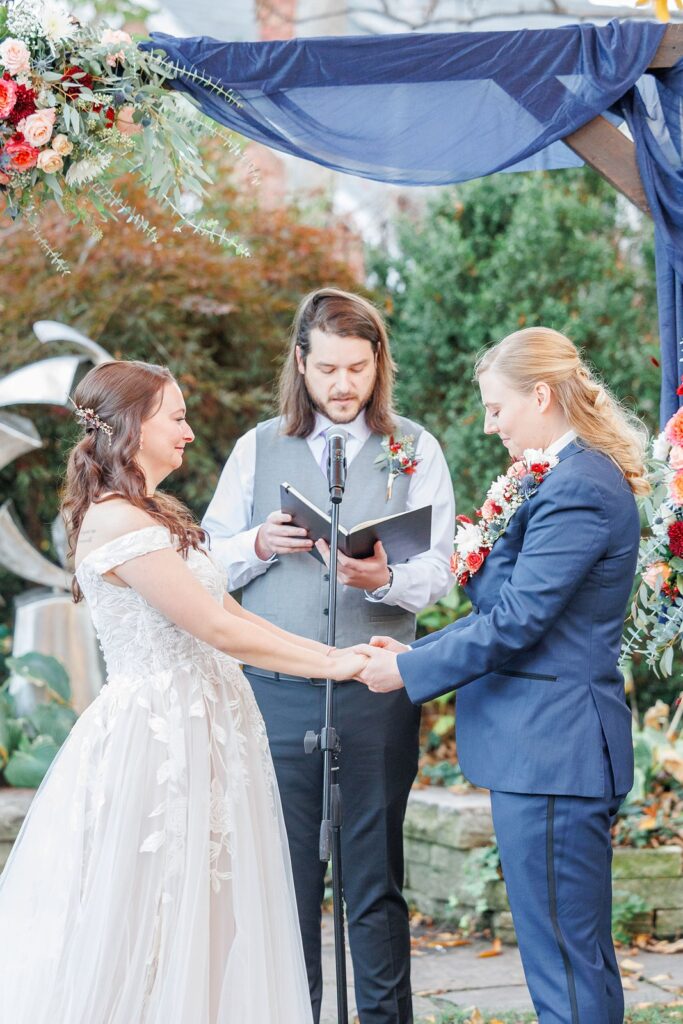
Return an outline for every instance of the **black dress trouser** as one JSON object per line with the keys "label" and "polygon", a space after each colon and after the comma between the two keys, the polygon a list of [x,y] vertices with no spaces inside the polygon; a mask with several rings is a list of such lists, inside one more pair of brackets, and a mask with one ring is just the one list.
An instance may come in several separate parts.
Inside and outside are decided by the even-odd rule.
{"label": "black dress trouser", "polygon": [[[402,833],[407,798],[417,770],[420,710],[411,704],[404,690],[388,694],[373,694],[361,683],[350,681],[335,685],[335,724],[342,741],[339,777],[343,803],[342,858],[344,892],[357,1007],[361,1024],[409,1024],[413,1021],[410,981],[410,939],[407,909],[402,893],[404,867]],[[308,680],[278,679],[247,667],[246,673],[264,718],[279,786],[290,849],[299,916],[315,1022],[319,1022],[322,991],[321,950],[321,904],[323,899],[325,866],[319,859],[319,836],[322,811],[323,760],[320,753],[305,754],[302,741],[307,730],[319,732],[325,721],[325,686]]]}

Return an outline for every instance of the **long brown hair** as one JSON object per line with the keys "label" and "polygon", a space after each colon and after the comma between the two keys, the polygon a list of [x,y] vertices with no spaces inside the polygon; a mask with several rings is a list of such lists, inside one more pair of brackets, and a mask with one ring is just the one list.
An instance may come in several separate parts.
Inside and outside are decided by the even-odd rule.
{"label": "long brown hair", "polygon": [[633,492],[641,496],[651,490],[644,464],[647,435],[644,425],[610,393],[581,358],[576,346],[565,336],[556,330],[540,326],[517,331],[484,352],[476,362],[475,380],[486,371],[494,368],[506,378],[514,388],[524,393],[530,393],[538,382],[543,381],[550,387],[570,425],[584,444],[607,455],[622,472]]}
{"label": "long brown hair", "polygon": [[[107,499],[105,495],[122,498],[168,529],[178,542],[180,551],[185,555],[190,547],[197,548],[205,541],[206,534],[195,521],[190,511],[174,497],[158,492],[147,494],[145,475],[135,458],[140,445],[141,425],[161,407],[163,386],[175,381],[168,368],[136,361],[111,361],[96,366],[80,382],[74,394],[75,406],[92,413],[86,421],[84,435],[73,447],[69,456],[61,506],[66,525],[70,556],[74,553],[84,516],[91,504]],[[75,577],[71,588],[76,602],[82,596]],[[110,434],[96,424],[95,416],[112,430]]]}
{"label": "long brown hair", "polygon": [[280,375],[278,390],[280,413],[283,419],[285,435],[306,438],[311,432],[315,422],[315,409],[297,364],[297,347],[304,364],[310,352],[310,332],[316,328],[328,334],[365,339],[371,343],[376,363],[376,381],[370,400],[365,410],[366,422],[371,431],[378,434],[391,434],[396,428],[393,400],[393,389],[396,367],[391,355],[387,330],[379,311],[367,300],[357,295],[332,288],[321,288],[306,295],[299,305],[294,320],[287,357]]}

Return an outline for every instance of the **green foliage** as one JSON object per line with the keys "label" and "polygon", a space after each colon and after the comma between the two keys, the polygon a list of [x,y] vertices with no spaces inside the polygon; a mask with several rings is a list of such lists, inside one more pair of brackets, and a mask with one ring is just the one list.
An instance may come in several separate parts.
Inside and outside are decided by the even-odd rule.
{"label": "green foliage", "polygon": [[59,661],[36,652],[31,652],[18,658],[6,658],[6,663],[11,672],[45,688],[49,699],[61,703],[68,702],[70,695],[70,685],[66,671]]}
{"label": "green foliage", "polygon": [[[497,438],[483,436],[483,415],[476,386],[471,382],[476,354],[518,328],[541,323],[568,333],[611,389],[655,429],[658,415],[660,374],[653,362],[658,357],[657,316],[651,224],[624,204],[612,187],[588,169],[561,172],[495,176],[439,192],[422,217],[405,216],[398,226],[398,244],[393,252],[374,251],[370,264],[379,294],[384,297],[399,374],[397,393],[401,411],[425,424],[442,442],[453,477],[458,511],[467,514],[481,502],[491,480],[507,464],[507,455]],[[636,658],[633,668],[640,707],[649,707],[659,696],[671,700],[672,685],[655,680]],[[420,620],[427,631],[440,626],[432,608]]]}
{"label": "green foliage", "polygon": [[379,290],[384,294],[389,315],[394,354],[400,367],[398,394],[401,410],[427,425],[442,440],[453,477],[460,511],[467,513],[480,502],[490,481],[508,459],[498,439],[482,436],[483,417],[477,390],[472,383],[473,364],[478,351],[524,325],[544,324],[566,332],[582,349],[616,394],[630,403],[653,427],[657,418],[659,374],[650,359],[657,356],[656,312],[651,225],[644,220],[630,226],[614,189],[592,172],[587,170],[546,174],[500,175],[441,191],[422,220],[405,219],[399,224],[398,254],[374,253],[372,264]]}
{"label": "green foliage", "polygon": [[464,902],[467,907],[474,907],[474,920],[468,915],[463,916],[459,922],[459,927],[465,929],[475,926],[478,919],[489,910],[489,886],[501,879],[499,851],[497,845],[493,844],[488,846],[477,848],[470,851],[461,874],[460,887],[463,900],[451,899],[451,905],[455,907],[460,902]]}
{"label": "green foliage", "polygon": [[646,713],[646,723],[642,728],[634,730],[634,785],[620,808],[613,838],[617,844],[640,847],[657,844],[680,843],[683,839],[683,737],[666,736],[669,723],[663,705],[658,728],[648,724],[647,720],[657,721],[658,705]]}
{"label": "green foliage", "polygon": [[468,614],[471,609],[471,603],[460,587],[454,587],[445,597],[421,611],[417,616],[418,636],[420,636],[440,630],[463,616]]}
{"label": "green foliage", "polygon": [[[462,786],[466,784],[466,780],[460,768],[458,763],[448,760],[442,760],[432,764],[427,764],[422,767],[421,772],[421,776],[431,784],[445,787],[458,786]],[[454,716],[443,716],[444,719],[448,718],[452,726],[454,720]]]}
{"label": "green foliage", "polygon": [[44,688],[45,702],[39,703],[29,715],[20,717],[14,698],[10,692],[8,678],[0,687],[0,780],[11,786],[33,788],[40,784],[52,761],[76,721],[76,715],[70,703],[70,684],[63,666],[54,658],[34,652],[18,658],[6,658],[7,669],[30,680],[33,684]]}
{"label": "green foliage", "polygon": [[612,917],[612,934],[615,940],[626,943],[631,940],[633,931],[631,926],[636,918],[648,910],[648,905],[641,895],[620,890],[613,890]]}
{"label": "green foliage", "polygon": [[[211,169],[216,185],[202,213],[216,217],[250,246],[251,259],[236,258],[187,231],[176,232],[173,215],[155,206],[138,184],[122,180],[118,187],[139,210],[159,226],[159,244],[154,246],[129,223],[111,226],[96,246],[81,227],[72,227],[57,211],[41,225],[52,246],[62,251],[74,270],[68,278],[51,273],[32,238],[19,223],[0,229],[4,257],[13,272],[0,278],[0,312],[3,322],[0,374],[46,356],[45,348],[31,338],[30,325],[38,319],[60,320],[85,332],[118,358],[137,359],[166,364],[177,376],[186,396],[189,421],[197,436],[184,465],[166,485],[201,516],[213,493],[221,469],[237,437],[273,411],[273,389],[297,303],[306,292],[325,283],[348,289],[358,286],[342,256],[348,243],[341,228],[305,225],[296,206],[264,209],[246,184],[236,187],[230,178],[232,163],[219,149],[213,153]],[[67,409],[16,408],[32,419],[46,443],[42,449],[20,458],[0,472],[0,500],[11,495],[28,536],[43,551],[51,553],[49,525],[58,512],[59,488],[69,449],[80,432]],[[0,590],[7,603],[0,616],[8,619],[12,597],[25,586],[14,577],[0,573]]]}
{"label": "green foliage", "polygon": [[[675,1002],[669,1006],[660,1003],[640,1008],[627,1008],[623,1024],[683,1024],[683,1008]],[[476,1017],[477,1024],[537,1024],[538,1019],[535,1013],[518,1011],[496,1011],[490,1013],[486,1011]],[[472,1024],[473,1007],[462,1009],[455,1008],[441,1013],[437,1020],[432,1016],[423,1019],[417,1024]]]}

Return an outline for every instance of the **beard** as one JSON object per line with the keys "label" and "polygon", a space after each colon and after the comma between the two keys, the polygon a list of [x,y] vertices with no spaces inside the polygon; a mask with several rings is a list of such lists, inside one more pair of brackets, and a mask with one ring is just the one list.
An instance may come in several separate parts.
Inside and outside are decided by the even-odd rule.
{"label": "beard", "polygon": [[372,398],[376,381],[373,381],[367,392],[363,395],[338,396],[349,399],[344,405],[339,404],[333,399],[328,398],[324,399],[312,393],[307,383],[307,392],[313,408],[335,424],[341,424],[349,423],[356,419],[361,412],[367,408]]}

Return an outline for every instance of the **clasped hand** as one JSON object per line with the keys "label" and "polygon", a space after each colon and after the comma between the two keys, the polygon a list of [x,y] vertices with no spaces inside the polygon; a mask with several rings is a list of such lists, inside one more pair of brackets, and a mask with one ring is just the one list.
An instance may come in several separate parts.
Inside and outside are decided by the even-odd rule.
{"label": "clasped hand", "polygon": [[373,636],[368,644],[359,644],[349,648],[332,651],[330,657],[340,659],[362,659],[361,663],[356,665],[353,673],[344,678],[354,678],[364,683],[371,691],[379,693],[389,692],[403,688],[404,684],[397,667],[397,655],[411,648],[387,636]]}

